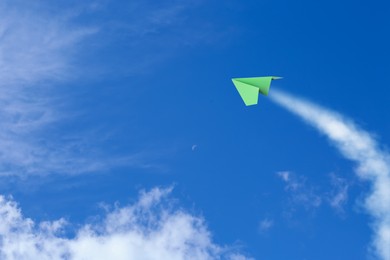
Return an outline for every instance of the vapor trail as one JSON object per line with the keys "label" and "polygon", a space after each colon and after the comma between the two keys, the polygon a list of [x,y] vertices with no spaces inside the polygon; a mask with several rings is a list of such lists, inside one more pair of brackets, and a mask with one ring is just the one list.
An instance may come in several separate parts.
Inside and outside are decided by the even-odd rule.
{"label": "vapor trail", "polygon": [[369,195],[366,197],[364,205],[367,211],[373,218],[373,227],[374,235],[373,246],[378,257],[385,260],[390,260],[390,155],[379,147],[372,135],[356,126],[351,120],[337,113],[310,102],[286,93],[274,90],[270,96],[272,100],[296,115],[328,137],[331,142],[341,153],[344,157],[357,163],[356,173],[360,178],[371,181],[372,186]]}

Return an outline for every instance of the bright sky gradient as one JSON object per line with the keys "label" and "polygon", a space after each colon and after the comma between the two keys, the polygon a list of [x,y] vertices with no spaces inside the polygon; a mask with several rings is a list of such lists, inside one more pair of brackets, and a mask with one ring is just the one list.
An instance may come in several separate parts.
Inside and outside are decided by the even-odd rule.
{"label": "bright sky gradient", "polygon": [[[382,0],[369,2],[347,0],[309,1],[264,0],[188,1],[112,1],[108,0],[66,1],[40,1],[2,0],[0,7],[0,259],[277,259],[390,259],[390,119],[389,115],[390,93],[390,34],[390,2]],[[230,78],[269,75],[285,77],[272,83],[269,97],[260,96],[258,106],[245,107]]]}

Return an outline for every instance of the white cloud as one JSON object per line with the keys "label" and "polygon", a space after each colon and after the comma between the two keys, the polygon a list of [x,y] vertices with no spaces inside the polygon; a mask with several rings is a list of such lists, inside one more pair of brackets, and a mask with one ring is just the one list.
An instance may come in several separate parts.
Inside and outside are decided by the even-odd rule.
{"label": "white cloud", "polygon": [[350,120],[344,117],[339,114],[312,103],[279,91],[273,91],[271,98],[276,102],[295,114],[327,136],[332,143],[341,153],[345,157],[356,162],[358,167],[355,172],[363,179],[371,181],[372,185],[371,192],[365,200],[365,207],[374,219],[374,238],[373,245],[378,256],[385,260],[390,260],[390,163],[389,154],[379,148],[374,138],[370,134],[359,128]]}
{"label": "white cloud", "polygon": [[100,133],[93,133],[94,129],[87,129],[85,133],[78,132],[74,134],[65,131],[70,123],[77,117],[70,107],[72,102],[68,96],[62,95],[68,86],[70,82],[86,72],[84,68],[80,74],[80,57],[86,49],[85,44],[100,31],[97,27],[84,27],[74,21],[83,13],[78,10],[54,8],[55,4],[44,4],[39,1],[32,3],[6,0],[0,2],[0,117],[0,176],[12,176],[25,177],[31,175],[43,175],[56,173],[71,174],[102,171],[119,165],[135,166],[141,168],[147,168],[152,167],[145,158],[144,153],[140,152],[129,155],[108,156],[99,148],[96,140],[104,139]]}
{"label": "white cloud", "polygon": [[308,183],[307,179],[303,176],[298,175],[289,171],[280,171],[275,174],[285,183],[285,191],[288,193],[290,205],[293,209],[297,206],[304,206],[308,210],[317,208],[324,204],[322,202],[326,202],[334,209],[339,213],[344,213],[344,206],[348,200],[348,194],[349,184],[346,179],[340,177],[333,173],[330,174],[330,181],[331,187],[330,191],[324,192],[317,189],[312,184]]}
{"label": "white cloud", "polygon": [[288,182],[290,177],[290,174],[292,174],[288,171],[280,171],[282,172],[278,172],[277,174],[283,181]]}
{"label": "white cloud", "polygon": [[[130,51],[112,60],[108,57],[101,62],[94,60],[99,67],[99,78],[102,74],[113,73],[117,74],[132,67],[137,70],[143,69],[141,63],[147,63],[166,52],[158,47],[164,42],[167,48],[176,54],[177,48],[172,46],[172,38],[193,42],[193,36],[199,33],[203,34],[205,30],[198,29],[196,34],[188,35],[188,12],[197,5],[197,0],[184,3],[176,0],[161,4],[134,2],[122,5],[97,1],[79,3],[75,6],[56,2],[38,1],[29,2],[16,0],[5,0],[0,2],[0,117],[0,176],[18,176],[59,173],[66,173],[70,174],[101,171],[119,165],[135,166],[141,168],[160,167],[152,163],[141,154],[122,155],[112,158],[104,153],[97,142],[103,139],[100,134],[91,134],[93,129],[86,130],[87,134],[77,133],[75,137],[63,131],[73,128],[64,125],[74,119],[74,113],[69,108],[71,101],[59,93],[70,93],[63,88],[68,83],[92,71],[80,66],[87,63],[82,57],[90,55],[91,50],[85,46],[93,39],[100,38],[92,44],[97,48],[117,48],[118,43]],[[85,20],[90,24],[95,22],[100,24],[93,26],[82,26],[81,20]],[[116,9],[121,14],[113,16],[105,12]],[[103,22],[95,19],[100,15],[108,18]],[[138,62],[116,62],[119,60],[135,60]],[[202,25],[203,19],[197,19]]]}
{"label": "white cloud", "polygon": [[74,237],[67,237],[60,234],[69,224],[62,219],[55,221],[48,221],[37,224],[32,220],[23,216],[19,207],[11,198],[0,197],[0,258],[5,260],[42,259],[119,259],[137,259],[141,260],[166,259],[178,260],[197,259],[249,259],[231,247],[221,246],[214,243],[211,234],[202,218],[190,214],[181,209],[174,208],[168,198],[171,188],[165,189],[155,188],[150,191],[141,193],[139,200],[134,204],[116,208],[106,214],[101,222],[86,224],[77,230]]}
{"label": "white cloud", "polygon": [[[67,19],[63,16],[59,15],[55,16],[46,14],[42,9],[40,14],[38,10],[30,11],[22,6],[15,6],[2,3],[0,13],[1,17],[0,38],[1,43],[0,54],[0,77],[2,78],[1,85],[9,87],[8,91],[10,95],[14,94],[11,89],[24,87],[25,88],[31,87],[31,84],[44,80],[52,79],[62,79],[69,76],[70,65],[73,49],[77,43],[85,37],[97,31],[91,28],[82,28],[72,27]],[[2,88],[2,94],[6,90]]]}
{"label": "white cloud", "polygon": [[86,159],[82,156],[72,156],[81,143],[72,142],[64,143],[59,140],[58,136],[45,130],[56,122],[63,120],[67,116],[59,112],[62,101],[58,98],[54,83],[70,79],[76,70],[73,64],[77,52],[82,41],[92,34],[96,32],[96,28],[86,28],[73,26],[68,14],[58,14],[54,15],[46,10],[43,5],[22,3],[18,1],[1,1],[0,7],[0,115],[2,119],[0,123],[0,175],[13,175],[47,173],[62,171],[74,172],[79,170],[96,169],[96,161],[87,166],[82,166]]}
{"label": "white cloud", "polygon": [[331,175],[330,173],[331,182],[333,189],[328,195],[328,199],[331,206],[335,209],[340,212],[343,212],[343,206],[347,203],[348,197],[348,192],[349,186],[348,182],[344,179],[332,173]]}
{"label": "white cloud", "polygon": [[262,220],[261,220],[259,225],[260,231],[264,232],[268,230],[273,227],[274,223],[274,221],[272,219],[266,218]]}
{"label": "white cloud", "polygon": [[312,185],[307,184],[307,180],[302,176],[298,176],[288,171],[283,171],[281,172],[276,172],[277,176],[283,180],[285,184],[285,189],[289,194],[290,206],[294,207],[297,206],[303,206],[307,210],[315,209],[321,206],[322,202],[322,196],[316,190]]}

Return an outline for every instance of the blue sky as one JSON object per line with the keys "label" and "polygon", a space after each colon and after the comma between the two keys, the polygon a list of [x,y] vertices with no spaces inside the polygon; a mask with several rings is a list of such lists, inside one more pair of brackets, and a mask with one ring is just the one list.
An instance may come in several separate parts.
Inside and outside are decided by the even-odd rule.
{"label": "blue sky", "polygon": [[[2,259],[337,259],[390,259],[390,156],[388,151],[390,124],[388,119],[390,38],[388,34],[390,4],[385,1],[366,2],[352,1],[201,1],[55,1],[5,1],[0,2],[0,112],[1,116],[0,129],[0,254]],[[260,96],[258,106],[245,107],[230,78],[266,75],[284,76],[283,80],[273,81],[269,97]]]}

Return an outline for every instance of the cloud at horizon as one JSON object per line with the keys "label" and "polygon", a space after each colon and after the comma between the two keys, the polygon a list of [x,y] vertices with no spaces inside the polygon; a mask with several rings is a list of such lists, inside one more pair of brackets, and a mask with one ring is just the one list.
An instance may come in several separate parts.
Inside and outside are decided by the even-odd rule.
{"label": "cloud at horizon", "polygon": [[138,200],[132,204],[121,207],[117,205],[112,209],[108,210],[103,216],[99,217],[100,221],[86,223],[76,228],[75,235],[71,237],[64,235],[71,224],[63,218],[53,221],[44,221],[37,223],[31,219],[23,216],[22,211],[13,199],[0,196],[0,258],[6,260],[21,259],[107,259],[111,258],[120,259],[175,259],[179,260],[192,259],[224,259],[239,260],[252,259],[240,253],[240,248],[236,246],[227,246],[219,245],[213,242],[212,235],[202,217],[196,216],[176,206],[173,200],[169,198],[172,188],[154,188],[148,191],[141,191]]}

